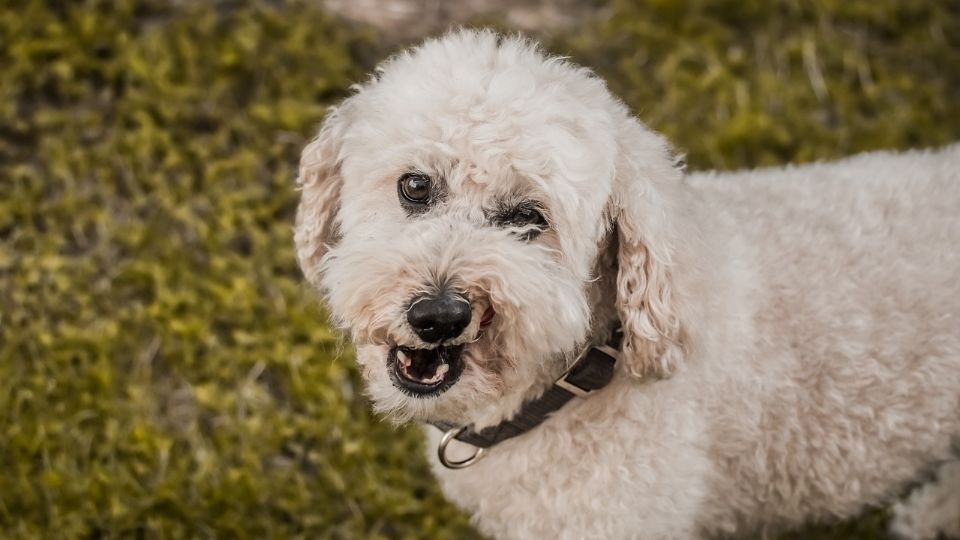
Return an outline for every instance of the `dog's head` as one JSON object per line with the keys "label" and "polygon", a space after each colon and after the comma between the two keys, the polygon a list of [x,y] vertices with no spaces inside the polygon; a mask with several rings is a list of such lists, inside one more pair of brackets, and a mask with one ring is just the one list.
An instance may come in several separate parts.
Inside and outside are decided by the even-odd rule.
{"label": "dog's head", "polygon": [[[483,427],[510,415],[525,398],[542,390],[563,371],[588,338],[605,335],[611,328],[595,328],[599,309],[615,310],[625,331],[624,370],[635,375],[667,376],[681,357],[683,329],[671,280],[673,248],[680,232],[671,222],[680,176],[663,139],[639,124],[590,71],[544,55],[531,43],[486,32],[460,31],[392,58],[366,83],[328,115],[317,137],[303,150],[299,181],[302,197],[294,230],[298,256],[307,279],[324,293],[335,323],[350,332],[375,406],[402,419],[444,420]],[[611,273],[608,307],[596,290],[605,270]]]}

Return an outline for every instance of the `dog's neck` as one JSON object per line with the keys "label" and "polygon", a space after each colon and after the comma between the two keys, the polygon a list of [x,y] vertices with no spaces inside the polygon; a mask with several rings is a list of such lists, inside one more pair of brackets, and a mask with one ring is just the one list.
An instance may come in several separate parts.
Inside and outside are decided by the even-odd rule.
{"label": "dog's neck", "polygon": [[[685,356],[692,350],[707,350],[716,345],[713,341],[717,335],[737,335],[737,328],[727,329],[731,306],[750,305],[742,299],[748,292],[728,285],[735,280],[730,273],[744,273],[752,258],[739,239],[729,234],[726,226],[705,203],[701,192],[684,181],[679,187],[684,203],[682,210],[673,214],[671,226],[676,228],[682,241],[673,241],[670,252],[669,275],[672,308],[676,317],[681,321],[680,333],[675,337]],[[618,292],[620,241],[615,223],[610,228],[600,243],[593,269],[594,279],[587,286],[587,295],[591,312],[591,326],[587,337],[588,343],[606,343],[620,323]],[[699,321],[695,325],[688,321]]]}

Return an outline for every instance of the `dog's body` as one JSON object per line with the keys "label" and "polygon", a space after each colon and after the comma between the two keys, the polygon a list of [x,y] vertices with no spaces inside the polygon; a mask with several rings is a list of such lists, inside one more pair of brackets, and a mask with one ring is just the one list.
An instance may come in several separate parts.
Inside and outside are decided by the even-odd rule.
{"label": "dog's body", "polygon": [[[834,163],[729,174],[694,174],[687,177],[685,199],[706,243],[686,245],[684,258],[711,262],[712,283],[696,295],[713,313],[685,367],[669,379],[640,385],[624,376],[592,397],[567,406],[537,430],[501,444],[468,470],[444,470],[433,455],[440,432],[426,427],[435,470],[447,495],[476,515],[483,531],[499,538],[696,538],[707,533],[753,531],[757,528],[854,515],[867,504],[888,501],[920,478],[921,472],[951,458],[951,438],[960,435],[960,257],[960,146],[934,152],[866,154]],[[956,492],[954,520],[960,520],[960,483],[942,487]]]}
{"label": "dog's body", "polygon": [[[513,416],[521,404],[545,391],[588,341],[604,341],[618,324],[624,329],[623,357],[613,383],[588,398],[574,400],[530,432],[496,445],[478,463],[461,471],[434,467],[448,496],[472,513],[481,530],[498,538],[688,538],[748,532],[843,516],[891,500],[926,473],[953,469],[960,421],[960,145],[925,153],[863,155],[835,163],[745,173],[683,175],[660,137],[638,124],[589,72],[544,56],[526,42],[462,31],[394,59],[328,118],[319,136],[303,153],[296,243],[305,274],[327,297],[335,322],[351,331],[374,405],[400,419],[450,422],[482,428]],[[950,473],[898,511],[897,532],[911,538],[926,538],[924,529],[960,535],[960,475]],[[445,314],[433,326],[419,327],[423,305]],[[440,432],[425,427],[433,453]],[[931,529],[926,513],[943,522]]]}

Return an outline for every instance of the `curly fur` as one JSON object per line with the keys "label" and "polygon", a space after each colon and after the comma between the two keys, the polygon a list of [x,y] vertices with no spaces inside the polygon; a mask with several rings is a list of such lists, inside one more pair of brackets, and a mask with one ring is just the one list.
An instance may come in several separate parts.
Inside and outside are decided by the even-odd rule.
{"label": "curly fur", "polygon": [[[942,464],[946,472],[912,498],[946,504],[901,504],[894,531],[912,538],[955,530],[960,514],[940,492],[960,493],[951,445],[960,433],[960,145],[929,152],[867,154],[832,163],[724,174],[682,172],[664,139],[645,127],[587,70],[545,55],[526,40],[462,30],[393,57],[326,118],[318,137],[304,149],[299,180],[302,194],[294,238],[306,279],[324,293],[334,322],[351,333],[374,406],[397,420],[448,421],[482,428],[512,415],[523,401],[541,393],[589,340],[605,340],[618,320],[624,328],[623,361],[612,384],[588,399],[573,401],[535,430],[494,447],[476,466],[456,472],[433,466],[446,494],[473,515],[480,530],[497,538],[692,538],[765,532],[814,520],[842,518],[892,500],[929,470]],[[461,380],[440,396],[424,400],[401,393],[387,376],[386,353],[393,345],[426,346],[406,325],[405,308],[416,293],[449,286],[471,298],[474,321],[453,344],[465,344],[466,367]],[[489,222],[489,208],[522,197],[542,204],[550,227],[532,242]],[[438,202],[423,215],[409,216],[397,201],[397,178],[414,169],[440,182]],[[491,328],[482,330],[478,321],[489,307],[497,313]],[[440,434],[425,427],[431,446]]]}

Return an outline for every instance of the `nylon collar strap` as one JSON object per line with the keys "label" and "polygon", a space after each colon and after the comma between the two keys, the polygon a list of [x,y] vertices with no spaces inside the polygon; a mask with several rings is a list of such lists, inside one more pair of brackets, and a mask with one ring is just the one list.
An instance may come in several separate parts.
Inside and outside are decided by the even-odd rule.
{"label": "nylon collar strap", "polygon": [[[544,422],[549,416],[574,398],[584,398],[607,385],[613,377],[615,365],[620,355],[619,350],[622,339],[622,329],[617,329],[610,340],[604,345],[594,345],[587,348],[573,365],[538,398],[525,402],[512,418],[479,431],[475,431],[469,427],[441,421],[431,424],[445,432],[438,449],[438,456],[442,464],[449,468],[461,468],[471,465],[483,456],[485,450],[499,443],[527,432]],[[463,461],[454,461],[446,458],[446,448],[452,438],[479,448],[475,455]]]}

